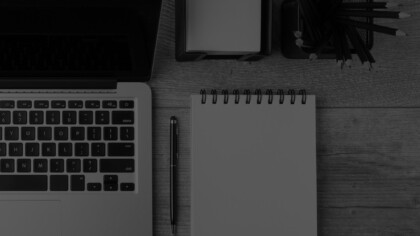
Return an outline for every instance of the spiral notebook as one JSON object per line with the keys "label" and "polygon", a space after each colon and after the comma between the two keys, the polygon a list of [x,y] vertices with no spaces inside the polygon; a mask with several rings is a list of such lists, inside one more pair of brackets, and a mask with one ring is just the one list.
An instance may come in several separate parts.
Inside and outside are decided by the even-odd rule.
{"label": "spiral notebook", "polygon": [[225,90],[221,93],[216,91],[209,93],[203,90],[200,95],[192,95],[192,147],[191,230],[192,236],[229,236],[233,235],[250,236],[260,235],[317,236],[316,164],[315,95],[306,95],[305,91],[296,92],[292,89],[286,93],[281,90],[256,91],[252,93],[248,90],[242,95],[237,89],[231,94]]}

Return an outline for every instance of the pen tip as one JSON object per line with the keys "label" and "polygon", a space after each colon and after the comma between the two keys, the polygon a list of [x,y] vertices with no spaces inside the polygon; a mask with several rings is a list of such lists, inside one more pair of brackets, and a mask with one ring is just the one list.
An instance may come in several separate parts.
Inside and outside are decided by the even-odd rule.
{"label": "pen tip", "polygon": [[172,235],[176,234],[176,225],[171,225],[171,227]]}
{"label": "pen tip", "polygon": [[397,36],[406,36],[408,35],[404,32],[400,30],[397,30],[395,34]]}
{"label": "pen tip", "polygon": [[392,2],[388,2],[386,5],[387,8],[392,8],[401,6],[401,4],[400,3]]}
{"label": "pen tip", "polygon": [[309,60],[313,61],[311,60],[317,60],[318,59],[318,55],[315,53],[311,53],[309,56]]}
{"label": "pen tip", "polygon": [[399,18],[403,19],[406,18],[410,17],[411,15],[408,13],[404,12],[400,12],[399,14]]}

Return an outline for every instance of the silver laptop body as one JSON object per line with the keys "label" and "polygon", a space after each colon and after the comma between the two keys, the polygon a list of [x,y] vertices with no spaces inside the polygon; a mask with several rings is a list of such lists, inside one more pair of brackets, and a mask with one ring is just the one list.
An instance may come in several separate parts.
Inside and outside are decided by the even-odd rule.
{"label": "silver laptop body", "polygon": [[[129,67],[124,64],[110,68],[107,63],[117,63],[114,59],[98,64],[90,63],[87,68],[82,65],[69,66],[82,59],[68,57],[49,67],[50,57],[41,55],[40,60],[47,58],[43,63],[38,64],[32,59],[20,63],[11,49],[10,61],[14,63],[0,68],[0,220],[1,236],[110,236],[153,235],[152,174],[152,92],[145,82],[151,77],[160,7],[160,1],[143,1],[139,6],[139,17],[127,17],[108,28],[99,20],[88,22],[80,19],[93,19],[115,13],[114,18],[121,19],[134,6],[120,6],[117,1],[107,1],[98,8],[96,4],[102,1],[93,1],[92,6],[87,6],[86,1],[63,1],[63,5],[52,6],[50,1],[45,0],[42,6],[28,4],[18,5],[3,3],[3,16],[9,14],[14,23],[0,30],[0,47],[11,44],[15,47],[13,37],[17,38],[19,52],[28,50],[23,37],[27,36],[29,41],[45,45],[46,40],[50,51],[57,39],[61,45],[57,55],[63,55],[68,40],[77,53],[89,46],[91,37],[100,42],[91,48],[113,48],[111,53],[104,51],[104,57],[111,57],[122,49],[109,42],[108,37],[125,37],[129,52]],[[73,14],[75,18],[80,17],[72,27],[57,28],[52,21],[59,15],[66,16]],[[33,9],[35,13],[24,21],[40,21],[36,24],[21,28],[23,20],[19,21],[11,16],[20,11],[25,15]],[[141,27],[123,29],[124,20],[136,23],[128,24],[132,27],[139,23]],[[34,63],[26,68],[22,63]],[[46,12],[44,20],[38,17]],[[63,18],[58,17],[56,22],[61,22]],[[85,12],[92,12],[91,18]]]}

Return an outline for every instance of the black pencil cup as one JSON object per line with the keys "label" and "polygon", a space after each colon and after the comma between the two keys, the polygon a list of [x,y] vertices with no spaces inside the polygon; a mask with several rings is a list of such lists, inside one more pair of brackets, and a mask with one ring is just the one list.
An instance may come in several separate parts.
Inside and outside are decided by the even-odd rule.
{"label": "black pencil cup", "polygon": [[[282,5],[280,17],[281,25],[281,49],[283,54],[286,58],[293,59],[308,59],[310,54],[306,52],[304,48],[298,47],[296,44],[296,38],[294,32],[298,31],[302,32],[303,37],[307,34],[301,13],[299,10],[299,5],[297,0],[285,0]],[[333,45],[330,42],[320,54],[319,53],[318,59],[335,59],[335,50]],[[366,30],[358,30],[364,40],[367,47],[370,50],[373,46],[373,32]],[[374,20],[365,18],[363,19],[371,23]],[[350,48],[351,52],[355,54],[355,49]],[[372,2],[372,0],[367,0],[367,2]]]}

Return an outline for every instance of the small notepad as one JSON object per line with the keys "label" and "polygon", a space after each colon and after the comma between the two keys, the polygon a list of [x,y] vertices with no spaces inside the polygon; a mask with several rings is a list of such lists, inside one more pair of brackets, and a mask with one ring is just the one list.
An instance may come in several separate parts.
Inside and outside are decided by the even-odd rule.
{"label": "small notepad", "polygon": [[231,55],[253,53],[261,52],[261,33],[262,5],[261,0],[186,0],[186,18],[187,22],[186,29],[186,48],[187,52],[205,52],[210,55],[231,54]]}
{"label": "small notepad", "polygon": [[257,235],[266,236],[278,235],[293,236],[317,236],[316,164],[315,96],[300,94],[285,95],[281,93],[275,95],[269,90],[266,96],[262,93],[242,95],[237,94],[201,94],[192,96],[192,151],[191,230],[192,236],[253,236]]}

